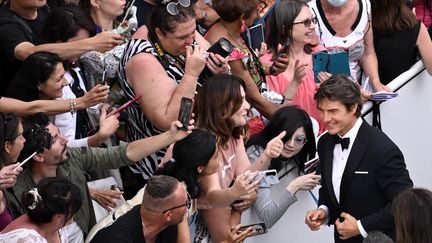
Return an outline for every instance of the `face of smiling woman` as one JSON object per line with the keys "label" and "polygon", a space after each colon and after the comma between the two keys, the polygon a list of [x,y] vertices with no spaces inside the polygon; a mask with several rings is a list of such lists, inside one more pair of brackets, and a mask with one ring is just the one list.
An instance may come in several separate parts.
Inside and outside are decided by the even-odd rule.
{"label": "face of smiling woman", "polygon": [[63,93],[63,87],[67,85],[68,85],[68,83],[64,77],[65,69],[64,71],[63,65],[62,63],[58,63],[47,81],[38,85],[38,89],[40,93],[40,97],[46,99],[51,99],[58,98],[62,97]]}
{"label": "face of smiling woman", "polygon": [[235,127],[240,127],[246,125],[247,121],[247,114],[250,107],[249,103],[246,101],[245,94],[243,87],[240,88],[240,92],[242,99],[242,104],[240,107],[230,118],[232,121]]}

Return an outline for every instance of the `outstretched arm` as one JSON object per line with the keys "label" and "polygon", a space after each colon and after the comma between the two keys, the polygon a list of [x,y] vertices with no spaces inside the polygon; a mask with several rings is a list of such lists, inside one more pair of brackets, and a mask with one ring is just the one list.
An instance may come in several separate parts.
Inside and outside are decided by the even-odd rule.
{"label": "outstretched arm", "polygon": [[[166,147],[173,143],[186,137],[190,133],[193,128],[193,125],[188,127],[188,131],[184,131],[179,129],[183,125],[178,121],[172,122],[169,130],[161,134],[154,136],[134,141],[128,144],[126,151],[126,155],[129,160],[133,161],[137,161],[142,159],[150,154],[154,153],[165,147]],[[189,121],[193,124],[193,120]]]}
{"label": "outstretched arm", "polygon": [[123,43],[123,36],[107,31],[99,34],[93,37],[87,38],[80,40],[70,42],[60,43],[52,43],[39,45],[35,45],[30,42],[22,42],[15,47],[14,51],[14,55],[16,59],[23,61],[30,55],[36,52],[43,51],[53,52],[57,54],[64,60],[77,55],[80,55],[86,52],[95,50],[96,51],[104,52],[113,49],[114,47]]}
{"label": "outstretched arm", "polygon": [[6,97],[0,97],[0,112],[13,112],[19,116],[23,116],[40,112],[46,113],[48,115],[54,115],[63,113],[70,112],[73,107],[75,107],[75,110],[80,110],[100,103],[104,101],[108,96],[109,86],[103,85],[97,85],[90,91],[83,96],[72,101],[74,104],[71,105],[71,100],[37,100],[29,102],[25,102],[20,100]]}

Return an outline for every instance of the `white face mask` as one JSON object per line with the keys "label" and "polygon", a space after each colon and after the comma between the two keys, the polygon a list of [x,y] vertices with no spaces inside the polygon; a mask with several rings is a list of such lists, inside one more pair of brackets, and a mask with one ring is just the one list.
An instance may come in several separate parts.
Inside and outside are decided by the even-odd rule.
{"label": "white face mask", "polygon": [[344,5],[346,5],[344,4],[348,1],[346,0],[327,0],[329,4],[333,6],[334,7],[340,7]]}

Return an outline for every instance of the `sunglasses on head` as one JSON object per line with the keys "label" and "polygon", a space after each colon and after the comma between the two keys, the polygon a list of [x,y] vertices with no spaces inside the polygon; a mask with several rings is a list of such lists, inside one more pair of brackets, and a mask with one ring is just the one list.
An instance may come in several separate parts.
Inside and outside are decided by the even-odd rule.
{"label": "sunglasses on head", "polygon": [[179,13],[178,4],[179,4],[183,7],[189,7],[191,3],[190,0],[179,0],[170,2],[172,1],[170,0],[163,0],[162,3],[162,4],[166,5],[166,9],[168,13],[175,16],[176,15]]}

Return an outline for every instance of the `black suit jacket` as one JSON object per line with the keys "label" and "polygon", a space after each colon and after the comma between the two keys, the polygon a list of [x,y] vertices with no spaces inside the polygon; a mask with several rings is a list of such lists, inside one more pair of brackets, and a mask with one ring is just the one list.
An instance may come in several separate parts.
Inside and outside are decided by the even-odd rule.
{"label": "black suit jacket", "polygon": [[[367,232],[376,231],[381,231],[389,235],[394,239],[394,220],[391,211],[391,203],[393,198],[404,189],[412,187],[413,185],[406,167],[403,156],[397,145],[392,142],[383,132],[369,125],[364,120],[353,143],[342,178],[340,188],[340,200],[338,204],[334,191],[332,181],[333,153],[335,144],[332,135],[326,134],[319,140],[318,147],[322,178],[321,182],[322,186],[319,191],[319,204],[329,207],[329,224],[334,224],[341,212],[345,212],[360,220],[362,225]],[[345,241],[340,240],[335,226],[335,242],[362,242],[361,235]]]}

